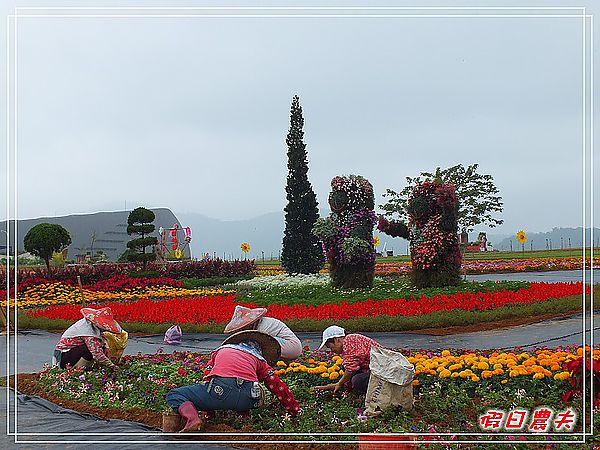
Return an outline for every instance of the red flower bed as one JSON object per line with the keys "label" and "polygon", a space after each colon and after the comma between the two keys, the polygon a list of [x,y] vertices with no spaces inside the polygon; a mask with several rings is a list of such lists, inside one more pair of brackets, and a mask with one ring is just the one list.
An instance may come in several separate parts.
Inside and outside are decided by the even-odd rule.
{"label": "red flower bed", "polygon": [[[186,278],[233,277],[247,275],[255,269],[254,260],[232,261],[226,261],[219,259],[213,260],[175,262],[164,265],[150,262],[146,267],[147,271],[157,272],[162,276],[175,279]],[[104,264],[67,266],[60,268],[48,268],[43,267],[28,269],[19,272],[19,283],[28,278],[35,278],[49,281],[76,282],[78,275],[84,284],[91,284],[114,277],[118,275],[125,276],[141,267],[131,263],[108,263]],[[0,269],[0,286],[6,286],[6,270]],[[13,285],[14,281],[13,271],[11,269],[10,278],[10,284]]]}
{"label": "red flower bed", "polygon": [[123,275],[117,275],[90,285],[85,285],[86,289],[94,291],[109,291],[111,292],[137,288],[143,288],[147,286],[167,286],[182,287],[184,283],[167,277],[150,278],[140,277],[130,277]]}
{"label": "red flower bed", "polygon": [[[422,296],[401,299],[369,300],[350,303],[343,301],[339,304],[331,304],[315,306],[299,305],[268,305],[269,316],[283,320],[308,318],[327,321],[359,318],[369,316],[407,316],[428,314],[440,311],[462,310],[473,311],[491,310],[505,305],[537,303],[553,298],[559,298],[582,294],[583,283],[531,283],[531,288],[514,291],[476,292],[461,292],[450,295],[440,295],[428,298]],[[210,323],[225,323],[229,321],[236,304],[235,295],[217,297],[178,298],[160,301],[142,300],[129,303],[104,303],[103,306],[110,306],[117,320],[124,322],[177,323],[205,324]],[[76,305],[49,306],[47,309],[27,312],[28,316],[56,319],[77,320],[81,318],[80,307]],[[244,303],[248,307],[257,307],[255,303]]]}

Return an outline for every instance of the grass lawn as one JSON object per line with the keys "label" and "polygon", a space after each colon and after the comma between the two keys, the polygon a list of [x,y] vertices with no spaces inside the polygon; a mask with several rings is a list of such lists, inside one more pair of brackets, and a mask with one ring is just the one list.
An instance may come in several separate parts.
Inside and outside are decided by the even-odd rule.
{"label": "grass lawn", "polygon": [[[582,258],[582,248],[561,249],[551,250],[538,250],[530,251],[526,248],[524,252],[519,251],[470,252],[464,253],[464,259],[469,261],[480,260],[515,259],[557,258]],[[394,262],[405,262],[410,261],[410,256],[406,255],[398,255],[390,257],[377,257],[377,263]],[[255,261],[256,265],[280,265],[279,259],[267,260],[263,260],[258,257]],[[600,248],[594,248],[594,254],[600,254]],[[587,257],[590,256],[588,251]]]}

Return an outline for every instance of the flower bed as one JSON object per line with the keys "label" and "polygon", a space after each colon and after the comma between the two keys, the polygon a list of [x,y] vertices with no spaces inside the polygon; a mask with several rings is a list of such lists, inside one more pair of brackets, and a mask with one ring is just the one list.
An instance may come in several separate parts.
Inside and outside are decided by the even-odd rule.
{"label": "flower bed", "polygon": [[[280,304],[269,304],[269,316],[283,320],[313,319],[320,321],[338,321],[365,317],[416,316],[445,311],[483,311],[495,309],[507,305],[540,303],[546,300],[580,295],[583,291],[583,283],[531,283],[530,287],[516,290],[464,291],[427,297],[423,295],[383,300],[367,300],[350,302],[343,300],[338,303],[311,305],[296,304],[292,305]],[[108,302],[118,320],[122,322],[137,322],[193,324],[228,323],[237,303],[251,308],[259,305],[250,301],[240,302],[234,294],[226,296],[173,298],[161,301],[154,301],[145,299],[124,303]],[[43,317],[51,319],[76,320],[81,317],[78,305],[60,305],[34,311],[28,311],[26,315],[32,317]]]}
{"label": "flower bed", "polygon": [[289,288],[311,286],[326,286],[330,283],[328,275],[320,273],[318,274],[306,275],[302,274],[289,276],[285,274],[261,276],[247,280],[243,280],[226,286],[238,290],[253,290],[268,289]]}
{"label": "flower bed", "polygon": [[[181,282],[167,277],[153,278],[133,278],[122,275],[118,275],[109,279],[100,281],[83,287],[83,296],[87,302],[94,303],[112,301],[127,301],[137,299],[151,298],[155,299],[197,296],[222,295],[233,292],[220,289],[184,289]],[[62,304],[79,304],[82,300],[81,293],[76,285],[72,281],[56,282],[50,282],[46,280],[32,277],[19,284],[18,303],[19,308],[39,307]],[[1,305],[6,306],[6,290],[0,290]],[[14,289],[10,288],[11,306],[14,306]]]}
{"label": "flower bed", "polygon": [[[189,261],[174,262],[165,264],[151,263],[147,264],[146,271],[158,274],[162,276],[175,279],[186,278],[235,277],[247,275],[252,272],[255,267],[254,260],[234,261],[226,261],[219,259],[213,260]],[[83,283],[94,283],[120,275],[127,275],[141,268],[133,263],[106,263],[108,264],[78,265],[47,269],[44,267],[27,269],[19,272],[20,277],[31,277],[42,278],[49,281],[75,281],[79,275]],[[0,286],[6,286],[6,270],[0,266]],[[10,275],[10,285],[14,284],[13,271]]]}
{"label": "flower bed", "polygon": [[[582,258],[534,258],[532,259],[499,259],[491,260],[487,259],[483,260],[464,260],[461,267],[462,272],[467,274],[505,273],[512,272],[548,271],[571,270],[579,270],[583,268]],[[375,276],[402,275],[407,274],[411,269],[411,261],[404,262],[377,262],[375,269]],[[257,276],[269,276],[285,274],[284,270],[281,266],[273,265],[264,265],[255,267],[253,273]],[[586,263],[586,267],[590,267],[591,260],[587,258]],[[320,273],[329,273],[328,268],[324,268]]]}
{"label": "flower bed", "polygon": [[[490,260],[468,261],[463,262],[463,271],[468,274],[502,273],[507,272],[553,271],[568,270],[580,270],[584,267],[582,258],[541,258],[539,259],[523,259],[501,260]],[[590,258],[586,258],[586,267],[589,268],[591,263]]]}
{"label": "flower bed", "polygon": [[[311,387],[328,383],[339,377],[344,361],[323,352],[306,350],[298,360],[287,365],[281,361],[277,365],[277,372],[290,387],[303,411],[297,418],[290,418],[268,391],[265,407],[251,411],[250,417],[244,419],[234,414],[219,412],[211,422],[226,424],[238,429],[275,433],[282,432],[342,432],[353,433],[376,432],[414,432],[434,435],[439,432],[483,432],[478,426],[478,417],[491,408],[505,410],[520,408],[530,410],[542,404],[557,411],[570,407],[581,416],[581,398],[567,399],[573,373],[567,368],[581,357],[583,349],[568,347],[556,349],[540,348],[524,352],[519,350],[510,352],[448,349],[440,352],[418,351],[402,351],[416,367],[415,386],[415,408],[411,411],[386,410],[379,418],[366,420],[359,412],[363,400],[354,394],[346,392],[339,394],[312,392]],[[169,409],[163,397],[171,388],[200,382],[207,363],[207,355],[183,352],[168,354],[160,353],[148,355],[126,356],[117,371],[69,369],[64,371],[54,368],[45,368],[34,381],[42,395],[74,400],[81,404],[118,410],[143,409],[160,413]],[[600,361],[600,347],[587,356]],[[459,375],[447,377],[446,370]],[[465,370],[473,374],[460,375]],[[574,430],[582,429],[578,422]],[[487,372],[498,372],[488,377]]]}

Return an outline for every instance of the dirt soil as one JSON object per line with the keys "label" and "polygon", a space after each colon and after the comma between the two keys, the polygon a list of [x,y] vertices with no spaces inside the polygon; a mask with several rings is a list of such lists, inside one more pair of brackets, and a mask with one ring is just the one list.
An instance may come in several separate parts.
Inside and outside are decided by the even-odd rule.
{"label": "dirt soil", "polygon": [[[35,373],[18,374],[18,392],[26,395],[37,396],[68,409],[89,414],[104,420],[116,419],[140,423],[160,430],[162,426],[162,414],[157,412],[139,408],[130,408],[124,409],[95,407],[84,403],[64,399],[49,393],[37,384],[39,375]],[[239,430],[224,424],[212,424],[208,423],[204,431],[215,433],[232,433],[228,436],[207,436],[205,440],[200,436],[182,436],[176,438],[196,441],[209,440],[213,441],[220,440],[226,441],[245,440],[252,440],[254,436],[235,436],[239,432],[253,433],[262,431],[246,427]],[[276,444],[247,444],[231,445],[235,448],[241,448],[261,450],[281,450],[289,448],[291,444],[278,443]],[[293,447],[303,450],[329,450],[338,449],[339,446],[328,444],[306,444],[298,443]],[[262,440],[292,440],[289,436],[261,436],[256,438]],[[358,444],[344,444],[344,449],[357,450]],[[14,387],[14,378],[10,377],[9,382],[11,387]]]}

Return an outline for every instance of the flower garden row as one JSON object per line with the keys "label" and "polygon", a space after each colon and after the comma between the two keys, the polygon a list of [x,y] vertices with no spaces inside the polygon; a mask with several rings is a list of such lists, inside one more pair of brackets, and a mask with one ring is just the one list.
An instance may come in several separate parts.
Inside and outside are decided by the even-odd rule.
{"label": "flower garden row", "polygon": [[[226,261],[219,259],[214,260],[186,261],[166,264],[148,263],[145,272],[157,277],[166,277],[174,279],[191,278],[238,277],[251,274],[255,267],[254,261],[250,260],[236,261]],[[139,266],[132,263],[106,263],[108,264],[78,265],[47,269],[42,267],[36,268],[29,268],[19,272],[21,278],[41,278],[51,281],[64,281],[71,282],[80,276],[84,283],[94,283],[120,275],[127,275],[139,272]],[[4,267],[0,267],[0,286],[6,285],[6,271]],[[10,271],[10,285],[14,284],[13,271]]]}
{"label": "flower garden row", "polygon": [[[81,304],[83,297],[87,302],[126,301],[148,298],[156,299],[198,296],[222,295],[234,292],[220,289],[190,289],[184,288],[181,282],[167,277],[153,278],[134,278],[123,275],[117,275],[109,279],[83,286],[81,291],[72,281],[48,282],[47,280],[33,277],[27,278],[19,285],[18,308],[42,307],[59,304]],[[0,290],[1,301],[2,306],[6,306],[6,290]],[[10,306],[14,307],[14,288],[10,288],[10,294],[11,302]]]}
{"label": "flower garden row", "polygon": [[[468,274],[503,273],[512,272],[547,271],[570,270],[579,270],[583,268],[583,262],[582,258],[535,258],[533,259],[506,259],[471,261],[463,261],[462,266],[463,273]],[[410,272],[412,265],[410,261],[404,262],[393,262],[389,263],[381,262],[377,262],[375,268],[375,276],[404,275]],[[276,265],[259,265],[254,269],[254,273],[258,276],[263,276],[276,275],[285,273],[284,269],[280,266]],[[586,262],[586,267],[590,267],[591,260],[587,257]],[[328,273],[328,268],[324,268],[320,273]]]}
{"label": "flower garden row", "polygon": [[[318,321],[347,320],[369,317],[417,316],[447,311],[486,311],[509,305],[523,305],[539,303],[552,299],[557,299],[581,295],[583,291],[583,283],[531,283],[528,287],[515,290],[465,291],[429,296],[415,295],[404,298],[391,298],[379,300],[368,299],[350,302],[343,300],[338,302],[315,305],[307,304],[269,304],[269,315],[285,321],[292,320],[312,319]],[[125,323],[130,322],[196,324],[224,324],[229,321],[236,305],[240,304],[252,308],[260,305],[250,301],[240,301],[236,295],[192,296],[173,297],[172,293],[182,289],[173,287],[165,291],[170,298],[159,301],[144,299],[126,302],[105,302],[105,306],[110,306],[117,320]],[[50,306],[44,309],[30,310],[25,314],[30,317],[44,317],[49,319],[76,320],[80,318],[80,305],[68,304]],[[156,288],[158,293],[167,288]]]}
{"label": "flower garden row", "polygon": [[[184,282],[166,277],[152,278],[117,275],[109,279],[83,285],[81,291],[75,283],[69,280],[57,282],[35,277],[27,277],[18,284],[18,305],[21,309],[42,307],[61,304],[74,304],[83,302],[98,303],[106,301],[129,301],[143,299],[161,299],[183,297],[192,297],[231,294],[241,291],[242,297],[252,298],[251,291],[263,293],[265,303],[270,304],[269,296],[295,303],[303,303],[310,298],[311,288],[319,288],[318,292],[314,291],[325,303],[338,302],[346,297],[351,291],[338,292],[331,296],[332,291],[329,287],[329,276],[324,274],[287,276],[283,275],[256,277],[226,284],[224,289],[195,287],[202,279],[185,279]],[[360,291],[359,298],[364,299],[371,298],[375,299],[396,298],[414,294],[415,290],[410,288],[405,279],[378,279],[375,287],[369,290]],[[438,293],[477,288],[481,290],[516,289],[530,284],[522,282],[471,284],[466,287],[432,291],[434,295]],[[9,291],[11,308],[14,304],[15,291],[13,286]],[[0,290],[1,305],[6,305],[6,290]],[[232,279],[224,277],[224,282]]]}
{"label": "flower garden row", "polygon": [[[154,263],[148,264],[146,271],[156,277],[167,277],[172,279],[191,278],[234,277],[253,275],[259,276],[276,275],[285,273],[282,267],[277,265],[255,265],[254,260],[234,261],[217,260],[209,260],[173,263],[163,265]],[[85,283],[95,283],[118,276],[125,276],[135,272],[140,268],[134,264],[120,263],[109,264],[81,265],[49,269],[41,268],[30,268],[20,272],[22,278],[44,279],[48,281],[56,281],[73,282],[79,275]],[[464,273],[471,274],[534,271],[577,270],[583,267],[582,258],[535,258],[526,259],[463,261],[462,268]],[[379,276],[407,274],[410,270],[411,262],[395,262],[391,263],[377,262],[375,274]],[[6,285],[6,270],[0,266],[0,286]],[[586,261],[586,268],[590,265],[589,257]],[[10,285],[14,284],[11,271]],[[327,273],[329,269],[325,268],[321,273]]]}
{"label": "flower garden row", "polygon": [[[213,421],[253,431],[278,432],[347,432],[351,433],[374,432],[479,432],[476,418],[492,407],[496,409],[531,408],[542,405],[558,410],[571,407],[581,416],[581,373],[583,349],[574,347],[552,349],[540,348],[527,351],[481,351],[475,350],[403,351],[415,368],[415,408],[411,411],[385,411],[380,418],[364,420],[359,411],[360,398],[352,394],[312,393],[311,388],[338,378],[343,372],[343,359],[323,352],[306,350],[299,359],[288,364],[279,361],[276,369],[295,395],[304,411],[296,418],[287,417],[269,392],[265,407],[251,411],[251,417],[241,420],[236,414],[218,413]],[[150,355],[126,356],[118,371],[109,372],[102,370],[85,372],[80,369],[60,370],[46,367],[38,376],[36,382],[46,395],[77,401],[81,404],[117,410],[136,408],[155,413],[158,422],[160,413],[168,409],[163,395],[172,388],[200,382],[207,363],[208,355],[180,352],[167,354],[160,352]],[[600,373],[600,348],[588,349],[587,361],[597,377]]]}

